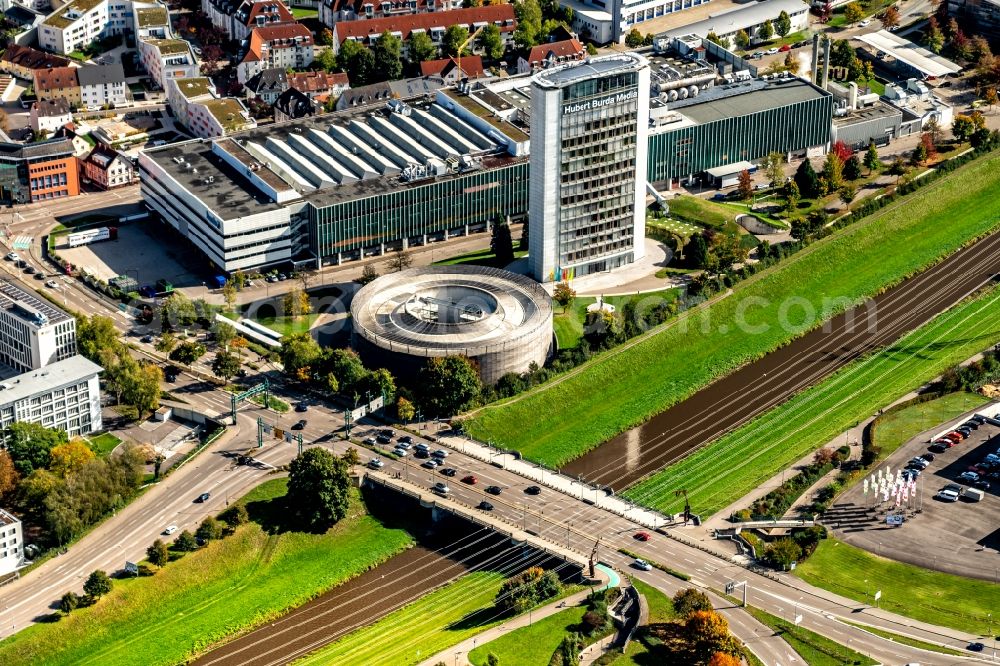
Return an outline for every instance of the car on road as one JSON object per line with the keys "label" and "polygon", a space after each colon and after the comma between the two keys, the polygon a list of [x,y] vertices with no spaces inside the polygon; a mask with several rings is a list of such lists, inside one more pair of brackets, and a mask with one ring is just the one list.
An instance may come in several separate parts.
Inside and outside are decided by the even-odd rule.
{"label": "car on road", "polygon": [[199,503],[203,503],[207,501],[210,497],[210,493],[206,492],[204,492],[197,497],[195,501]]}
{"label": "car on road", "polygon": [[415,448],[414,453],[415,457],[418,458],[424,459],[429,457],[429,453],[425,450],[417,448]]}
{"label": "car on road", "polygon": [[470,485],[475,485],[478,481],[477,477],[473,475],[467,475],[461,479],[462,483]]}
{"label": "car on road", "polygon": [[39,272],[34,275],[34,279],[39,280],[43,280],[47,277],[44,273],[40,272]]}
{"label": "car on road", "polygon": [[378,458],[374,458],[368,462],[368,466],[373,469],[380,469],[384,466],[384,462]]}
{"label": "car on road", "polygon": [[490,502],[484,500],[479,503],[478,508],[485,511],[492,511],[494,507]]}
{"label": "car on road", "polygon": [[541,493],[541,489],[538,485],[534,485],[527,487],[524,491],[525,493],[531,495],[538,495]]}
{"label": "car on road", "polygon": [[395,447],[392,452],[393,454],[399,457],[404,457],[410,454],[408,450],[399,447]]}
{"label": "car on road", "polygon": [[14,252],[11,252],[6,255],[6,259],[9,261],[17,261],[20,259],[18,254]]}
{"label": "car on road", "polygon": [[45,282],[45,286],[46,286],[52,289],[58,289],[59,287],[58,283],[54,280],[49,280]]}
{"label": "car on road", "polygon": [[865,19],[858,23],[859,28],[860,27],[866,27],[871,24],[871,20],[869,19]]}
{"label": "car on road", "polygon": [[634,539],[636,540],[645,542],[650,540],[651,535],[647,532],[641,531],[634,534]]}
{"label": "car on road", "polygon": [[145,335],[140,338],[140,342],[145,344],[149,344],[153,342],[154,339],[152,335]]}
{"label": "car on road", "polygon": [[432,470],[437,468],[436,461],[432,460],[427,460],[421,464],[421,467]]}
{"label": "car on road", "polygon": [[437,493],[442,495],[446,495],[450,493],[450,488],[446,483],[442,482],[436,482],[432,488],[433,491]]}
{"label": "car on road", "polygon": [[972,483],[979,480],[979,475],[975,472],[970,471],[966,471],[961,474],[957,477],[957,480],[968,483]]}
{"label": "car on road", "polygon": [[171,535],[177,531],[179,528],[175,525],[169,525],[163,532],[163,534],[167,535]]}
{"label": "car on road", "polygon": [[633,563],[634,567],[643,571],[651,571],[653,567],[650,563],[642,559],[636,559]]}
{"label": "car on road", "polygon": [[292,430],[301,430],[305,428],[307,424],[307,419],[301,419],[292,426]]}
{"label": "car on road", "polygon": [[429,447],[426,443],[419,442],[418,443],[414,445],[414,448],[419,451],[429,452]]}
{"label": "car on road", "polygon": [[968,645],[967,649],[971,651],[978,652],[982,652],[984,649],[984,644],[980,642],[973,642]]}
{"label": "car on road", "polygon": [[485,489],[485,493],[486,492],[493,495],[500,495],[502,491],[501,487],[495,485],[491,485]]}
{"label": "car on road", "polygon": [[27,264],[24,268],[24,272],[29,275],[34,274],[36,273],[36,269],[32,266]]}
{"label": "car on road", "polygon": [[308,411],[308,405],[305,401],[301,401],[295,404],[295,412],[304,412]]}
{"label": "car on road", "polygon": [[440,470],[441,474],[448,477],[453,477],[457,474],[457,470],[455,468],[447,467]]}
{"label": "car on road", "polygon": [[450,454],[447,450],[439,449],[434,451],[431,455],[436,458],[445,458]]}

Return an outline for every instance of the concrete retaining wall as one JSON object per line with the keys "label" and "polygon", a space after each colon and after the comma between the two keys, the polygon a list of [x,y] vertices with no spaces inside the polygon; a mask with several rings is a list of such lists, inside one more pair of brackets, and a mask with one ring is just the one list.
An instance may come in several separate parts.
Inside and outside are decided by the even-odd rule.
{"label": "concrete retaining wall", "polygon": [[755,216],[748,214],[743,214],[736,217],[736,222],[745,229],[751,233],[757,235],[768,235],[780,233],[780,230],[761,221]]}

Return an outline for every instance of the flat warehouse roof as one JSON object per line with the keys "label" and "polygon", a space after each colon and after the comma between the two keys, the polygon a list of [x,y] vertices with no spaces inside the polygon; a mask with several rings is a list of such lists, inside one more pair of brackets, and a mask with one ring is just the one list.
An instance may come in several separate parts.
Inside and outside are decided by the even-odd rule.
{"label": "flat warehouse roof", "polygon": [[749,115],[770,109],[822,98],[830,94],[797,77],[770,81],[757,80],[717,86],[694,97],[668,104],[668,108],[676,111],[696,122],[703,124],[734,117]]}
{"label": "flat warehouse roof", "polygon": [[925,75],[938,77],[956,73],[961,71],[961,66],[886,30],[881,30],[876,32],[857,36],[858,40],[890,55],[896,59],[907,64],[921,72]]}

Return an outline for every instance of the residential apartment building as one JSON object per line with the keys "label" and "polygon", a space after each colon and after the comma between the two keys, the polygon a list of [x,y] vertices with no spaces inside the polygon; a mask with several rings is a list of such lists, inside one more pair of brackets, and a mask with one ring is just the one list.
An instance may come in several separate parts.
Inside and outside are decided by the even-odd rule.
{"label": "residential apartment building", "polygon": [[555,65],[581,60],[586,56],[586,49],[576,38],[537,45],[530,50],[527,58],[519,57],[518,62],[518,74],[526,74]]}
{"label": "residential apartment building", "polygon": [[137,44],[141,63],[151,78],[160,89],[167,90],[167,82],[176,79],[197,77],[199,73],[199,65],[188,42],[181,40],[169,38],[165,39],[151,38],[138,40]]}
{"label": "residential apartment building", "polygon": [[244,84],[257,73],[270,68],[293,69],[303,69],[312,63],[314,55],[314,44],[312,34],[307,27],[299,23],[293,23],[253,29],[245,46],[246,51],[243,58],[237,67],[237,77],[240,83]]}
{"label": "residential apartment building", "polygon": [[99,144],[86,158],[81,161],[83,169],[83,175],[85,179],[104,190],[108,190],[132,184],[138,181],[138,175],[133,160],[120,152]]}
{"label": "residential apartment building", "polygon": [[420,63],[420,71],[422,76],[440,78],[445,85],[454,85],[463,79],[477,79],[486,75],[481,56],[470,55],[462,58],[460,70],[457,59],[450,57],[442,59],[425,61]]}
{"label": "residential apartment building", "polygon": [[39,45],[44,49],[65,55],[82,50],[93,42],[109,36],[127,34],[132,28],[132,4],[130,0],[72,0],[47,17],[38,27],[37,33]]}
{"label": "residential apartment building", "polygon": [[17,570],[24,559],[23,550],[23,538],[21,521],[12,514],[0,508],[0,577],[9,574]]}
{"label": "residential apartment building", "polygon": [[329,73],[321,71],[304,72],[294,73],[287,76],[288,86],[297,90],[320,102],[325,102],[332,97],[335,100],[339,99],[343,92],[349,88],[350,84],[346,73]]}
{"label": "residential apartment building", "polygon": [[412,34],[416,32],[428,33],[435,45],[440,46],[443,36],[448,26],[457,25],[465,27],[472,32],[481,27],[492,24],[499,28],[504,43],[508,45],[512,42],[516,21],[513,5],[507,4],[485,6],[418,14],[413,14],[357,21],[342,21],[332,24],[333,48],[339,52],[340,45],[347,40],[354,40],[370,47],[381,34],[387,31],[396,35],[403,41],[405,48]]}
{"label": "residential apartment building", "polygon": [[291,12],[282,0],[244,0],[238,7],[232,17],[232,22],[230,34],[232,38],[242,42],[248,38],[252,30],[257,29],[298,23]]}
{"label": "residential apartment building", "polygon": [[79,106],[81,102],[81,92],[77,76],[78,68],[68,67],[58,67],[36,70],[34,74],[34,88],[38,100],[64,99],[73,107]]}
{"label": "residential apartment building", "polygon": [[30,110],[30,126],[36,134],[51,134],[72,121],[72,115],[69,104],[65,99],[40,100],[33,103]]}
{"label": "residential apartment building", "polygon": [[288,76],[285,70],[280,68],[269,68],[258,73],[249,79],[245,85],[246,96],[248,100],[258,98],[268,105],[274,104],[280,94],[288,89]]}
{"label": "residential apartment building", "polygon": [[154,3],[146,4],[135,2],[133,12],[134,25],[133,29],[136,39],[164,39],[171,36],[168,11],[166,7]]}
{"label": "residential apartment building", "polygon": [[0,71],[28,81],[34,81],[35,72],[52,68],[69,67],[70,61],[66,58],[50,53],[14,43],[10,43],[0,56]]}
{"label": "residential apartment building", "polygon": [[256,123],[242,103],[234,98],[218,98],[210,80],[201,76],[185,80],[171,79],[168,84],[168,100],[178,120],[195,136],[205,138],[220,137],[231,133],[256,127]]}
{"label": "residential apartment building", "polygon": [[82,106],[90,110],[97,110],[107,105],[116,106],[126,105],[129,101],[123,66],[117,63],[109,65],[86,65],[78,69],[77,76],[79,82]]}
{"label": "residential apartment building", "polygon": [[363,20],[378,18],[385,18],[402,15],[440,11],[446,11],[462,8],[463,4],[461,0],[320,0],[319,5],[319,17],[321,22],[329,26],[340,21]]}
{"label": "residential apartment building", "polygon": [[293,88],[289,88],[278,97],[273,106],[274,119],[277,123],[311,117],[317,115],[321,112],[321,107],[305,94]]}

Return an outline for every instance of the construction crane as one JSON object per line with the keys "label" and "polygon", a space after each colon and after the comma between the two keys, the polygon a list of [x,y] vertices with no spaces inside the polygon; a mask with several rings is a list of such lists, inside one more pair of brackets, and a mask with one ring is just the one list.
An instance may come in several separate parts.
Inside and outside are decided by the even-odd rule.
{"label": "construction crane", "polygon": [[457,61],[459,72],[459,81],[466,76],[461,64],[462,53],[465,47],[469,45],[472,41],[476,39],[486,26],[485,25],[478,28],[462,43],[458,49]]}

